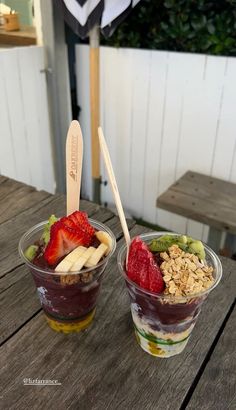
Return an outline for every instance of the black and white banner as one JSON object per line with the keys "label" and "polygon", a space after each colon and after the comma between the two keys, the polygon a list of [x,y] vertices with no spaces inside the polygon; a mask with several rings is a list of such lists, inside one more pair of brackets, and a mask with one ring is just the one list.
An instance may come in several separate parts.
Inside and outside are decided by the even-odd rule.
{"label": "black and white banner", "polygon": [[140,0],[57,0],[62,8],[63,9],[64,19],[74,32],[82,38],[86,37],[91,29],[96,25],[99,25],[103,34],[107,37],[111,36],[117,26],[121,23]]}

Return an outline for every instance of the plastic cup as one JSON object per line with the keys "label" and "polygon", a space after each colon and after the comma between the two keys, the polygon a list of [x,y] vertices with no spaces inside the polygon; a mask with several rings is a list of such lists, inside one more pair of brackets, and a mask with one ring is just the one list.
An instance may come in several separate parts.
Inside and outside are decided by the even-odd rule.
{"label": "plastic cup", "polygon": [[29,261],[24,255],[24,251],[31,245],[41,237],[46,221],[39,223],[25,233],[20,240],[19,245],[19,252],[21,257],[28,267],[33,277],[41,304],[48,324],[53,330],[64,333],[69,333],[78,332],[88,327],[94,318],[97,300],[99,293],[104,271],[110,258],[114,252],[116,247],[116,240],[110,229],[101,223],[91,219],[89,219],[90,224],[97,230],[102,230],[108,233],[112,239],[112,248],[108,256],[104,257],[95,267],[84,269],[78,272],[73,272],[63,273],[57,272],[55,273],[51,270],[37,266]]}
{"label": "plastic cup", "polygon": [[[138,343],[143,350],[156,357],[167,358],[178,354],[182,352],[187,344],[200,312],[202,304],[209,294],[218,284],[222,275],[222,265],[217,255],[208,246],[204,244],[207,263],[213,267],[213,276],[215,280],[212,286],[205,291],[187,297],[159,294],[143,289],[138,285],[129,279],[125,270],[126,245],[122,246],[118,254],[118,267],[126,282],[127,287],[131,303],[131,310],[136,338]],[[146,243],[165,234],[172,235],[177,234],[165,232],[159,232],[140,235],[141,239]]]}

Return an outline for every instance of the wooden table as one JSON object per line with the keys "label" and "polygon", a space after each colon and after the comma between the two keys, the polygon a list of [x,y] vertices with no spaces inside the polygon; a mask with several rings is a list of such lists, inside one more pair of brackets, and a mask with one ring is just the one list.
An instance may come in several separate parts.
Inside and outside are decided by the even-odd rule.
{"label": "wooden table", "polygon": [[[219,250],[219,245],[221,241],[222,231],[232,235],[236,235],[236,184],[219,179],[194,172],[189,171],[166,190],[157,200],[157,207],[161,208],[188,218],[201,222],[210,226],[208,242],[213,249]],[[231,235],[230,242],[233,239]]]}
{"label": "wooden table", "polygon": [[[18,256],[17,246],[20,237],[27,229],[42,220],[46,220],[51,213],[62,215],[65,211],[65,197],[60,195],[54,196],[4,177],[0,177],[0,259],[1,331],[0,335],[1,349],[1,365],[0,386],[1,408],[6,409],[97,409],[156,410],[175,409],[199,409],[216,410],[235,409],[236,401],[235,379],[236,369],[236,352],[235,348],[236,330],[235,290],[236,286],[236,262],[222,257],[224,272],[222,282],[212,293],[203,307],[201,315],[184,352],[178,356],[168,359],[155,358],[142,351],[135,341],[129,307],[129,301],[124,282],[117,269],[116,260],[117,251],[112,258],[107,269],[94,323],[88,330],[76,335],[67,336],[53,332],[46,324],[30,274]],[[107,224],[113,231],[117,239],[117,249],[123,243],[121,226],[118,219],[111,211],[87,201],[81,201],[81,208],[94,218]],[[62,385],[46,386],[28,386],[23,384],[23,379],[56,379]],[[132,236],[145,231],[144,227],[136,225],[132,219],[127,222]]]}
{"label": "wooden table", "polygon": [[2,27],[0,27],[0,48],[2,45],[7,46],[18,46],[35,45],[37,42],[35,27],[31,26],[23,26],[17,31],[7,31]]}

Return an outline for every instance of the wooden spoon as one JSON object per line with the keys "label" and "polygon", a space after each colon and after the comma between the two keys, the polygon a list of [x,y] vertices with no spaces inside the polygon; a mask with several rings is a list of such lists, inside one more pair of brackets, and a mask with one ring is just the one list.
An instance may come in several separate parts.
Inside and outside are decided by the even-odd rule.
{"label": "wooden spoon", "polygon": [[81,130],[80,125],[77,120],[72,121],[67,134],[66,145],[66,180],[67,202],[67,215],[69,215],[75,211],[79,209],[80,196],[81,182],[82,166],[83,156],[83,139]]}
{"label": "wooden spoon", "polygon": [[[103,132],[101,127],[98,128],[99,141],[105,164],[112,190],[117,210],[120,220],[124,235],[125,240],[127,245],[127,255],[128,257],[128,253],[130,242],[130,237],[126,220],[118,189],[113,169],[108,149],[104,136]],[[126,265],[127,263],[127,257],[126,258]]]}

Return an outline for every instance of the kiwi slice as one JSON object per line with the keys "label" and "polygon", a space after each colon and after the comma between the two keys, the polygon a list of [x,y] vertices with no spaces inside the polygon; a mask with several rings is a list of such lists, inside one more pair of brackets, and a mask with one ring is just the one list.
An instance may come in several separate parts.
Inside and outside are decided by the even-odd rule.
{"label": "kiwi slice", "polygon": [[168,248],[174,244],[180,245],[178,244],[180,244],[184,246],[186,242],[185,238],[184,236],[174,235],[170,235],[166,234],[157,239],[152,240],[149,246],[150,250],[153,252],[163,252],[168,250]]}
{"label": "kiwi slice", "polygon": [[32,261],[35,257],[39,248],[37,245],[30,245],[24,252],[24,256],[30,261]]}
{"label": "kiwi slice", "polygon": [[204,247],[201,241],[197,240],[195,240],[191,237],[184,235],[170,235],[166,234],[157,239],[153,239],[149,245],[149,249],[153,252],[164,252],[168,250],[168,248],[174,244],[178,245],[184,252],[192,253],[196,255],[201,259],[205,260],[205,252]]}
{"label": "kiwi slice", "polygon": [[189,246],[190,252],[193,253],[198,256],[200,260],[204,260],[205,258],[205,252],[204,247],[201,241],[199,240],[194,240]]}
{"label": "kiwi slice", "polygon": [[50,239],[50,229],[52,225],[56,222],[57,222],[58,218],[54,215],[51,215],[49,218],[48,223],[45,225],[43,233],[41,237],[41,240],[43,240],[45,244],[46,245],[47,245]]}

